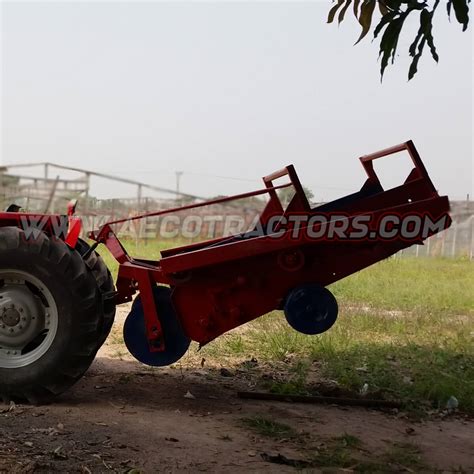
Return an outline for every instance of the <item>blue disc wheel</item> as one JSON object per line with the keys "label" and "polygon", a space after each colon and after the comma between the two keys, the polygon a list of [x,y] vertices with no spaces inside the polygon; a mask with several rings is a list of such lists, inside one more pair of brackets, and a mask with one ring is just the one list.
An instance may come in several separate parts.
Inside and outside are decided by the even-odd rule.
{"label": "blue disc wheel", "polygon": [[146,335],[145,320],[143,305],[140,295],[135,300],[125,322],[123,332],[124,340],[128,350],[137,360],[147,365],[160,367],[169,365],[175,363],[185,354],[188,349],[190,344],[190,340],[184,333],[171,302],[171,290],[163,286],[155,286],[153,290],[155,303],[160,320],[164,336],[165,350],[162,352],[150,352],[149,345]]}
{"label": "blue disc wheel", "polygon": [[321,334],[331,328],[337,319],[338,313],[338,305],[336,299],[330,291],[323,287],[316,284],[305,284],[292,290],[287,297],[284,308],[285,317],[290,326],[300,333],[311,335]]}

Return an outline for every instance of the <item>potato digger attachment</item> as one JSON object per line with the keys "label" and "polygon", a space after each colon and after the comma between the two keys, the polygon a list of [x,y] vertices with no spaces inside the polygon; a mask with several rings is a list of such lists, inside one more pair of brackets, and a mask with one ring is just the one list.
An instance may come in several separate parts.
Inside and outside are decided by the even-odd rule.
{"label": "potato digger attachment", "polygon": [[[143,364],[163,366],[179,361],[194,340],[202,346],[223,334],[273,310],[282,310],[289,324],[297,331],[310,335],[322,334],[334,324],[338,315],[338,304],[327,286],[425,239],[450,226],[448,197],[438,195],[413,144],[409,142],[360,158],[368,177],[360,191],[312,208],[292,165],[263,178],[264,187],[256,191],[109,222],[89,235],[92,246],[79,238],[82,223],[71,208],[68,216],[46,216],[19,212],[16,207],[0,215],[0,395],[5,399],[26,399],[32,402],[41,402],[64,392],[85,373],[112,328],[116,305],[134,301],[124,325],[124,341],[131,354]],[[129,220],[144,219],[260,195],[269,197],[254,226],[245,232],[162,251],[159,261],[134,258],[129,255],[115,233],[117,226]],[[373,160],[404,151],[409,152],[414,167],[402,185],[384,190],[373,167]],[[102,243],[119,263],[118,275],[115,283],[96,249]],[[279,190],[291,186],[295,193],[286,206],[279,198]]]}

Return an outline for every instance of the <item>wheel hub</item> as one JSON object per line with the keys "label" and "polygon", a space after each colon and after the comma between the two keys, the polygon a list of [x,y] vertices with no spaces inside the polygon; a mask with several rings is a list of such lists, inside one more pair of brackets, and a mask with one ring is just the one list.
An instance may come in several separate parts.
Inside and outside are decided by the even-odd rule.
{"label": "wheel hub", "polygon": [[0,347],[12,348],[20,350],[47,326],[48,318],[48,313],[40,298],[31,291],[31,288],[26,285],[24,281],[5,281],[4,285],[0,290]]}
{"label": "wheel hub", "polygon": [[312,335],[320,334],[330,329],[337,319],[338,311],[337,302],[329,290],[316,284],[306,284],[298,287],[292,290],[287,297],[284,308],[285,316],[289,324],[295,329],[303,334]]}
{"label": "wheel hub", "polygon": [[0,367],[11,368],[27,365],[35,360],[45,352],[51,343],[57,328],[57,307],[49,291],[43,286],[41,282],[31,275],[13,270],[0,272]]}
{"label": "wheel hub", "polygon": [[20,313],[12,304],[12,307],[7,309],[8,308],[4,308],[3,313],[1,317],[2,322],[6,325],[12,327],[17,326],[20,321]]}

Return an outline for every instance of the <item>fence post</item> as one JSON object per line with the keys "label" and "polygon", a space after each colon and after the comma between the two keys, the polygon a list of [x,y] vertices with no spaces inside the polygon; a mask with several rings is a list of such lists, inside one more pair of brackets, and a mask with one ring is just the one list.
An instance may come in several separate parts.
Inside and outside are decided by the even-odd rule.
{"label": "fence post", "polygon": [[456,256],[456,251],[457,233],[457,225],[455,225],[453,231],[452,251],[451,254],[453,258]]}
{"label": "fence post", "polygon": [[474,218],[472,215],[470,218],[470,261],[472,261],[474,256]]}

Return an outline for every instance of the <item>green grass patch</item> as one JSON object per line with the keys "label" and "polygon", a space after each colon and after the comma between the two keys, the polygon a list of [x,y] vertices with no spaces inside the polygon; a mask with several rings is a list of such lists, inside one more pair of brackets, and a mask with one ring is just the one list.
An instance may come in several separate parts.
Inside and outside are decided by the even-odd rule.
{"label": "green grass patch", "polygon": [[357,437],[353,435],[347,434],[349,433],[344,433],[344,434],[338,437],[334,438],[337,442],[339,442],[344,446],[351,448],[356,448],[360,447],[362,443],[360,439]]}
{"label": "green grass patch", "polygon": [[474,311],[474,265],[466,259],[426,258],[408,258],[390,258],[346,278],[330,286],[331,289],[341,303],[366,305],[373,308],[381,308],[389,310],[394,310],[449,314],[463,314]]}
{"label": "green grass patch", "polygon": [[[367,382],[370,392],[383,392],[387,398],[401,399],[407,407],[416,410],[427,407],[443,408],[450,397],[455,396],[459,401],[461,411],[474,413],[474,353],[472,316],[415,313],[390,316],[376,311],[363,313],[342,307],[340,321],[328,332],[319,336],[306,336],[298,333],[289,328],[281,313],[275,312],[251,323],[237,335],[233,334],[217,340],[202,351],[216,357],[243,355],[252,355],[269,362],[284,361],[291,355],[300,366],[296,369],[289,367],[286,379],[272,382],[270,388],[272,392],[287,394],[307,394],[306,374],[313,362],[317,362],[321,376],[335,380],[344,388],[358,392]],[[234,342],[228,345],[229,339]]]}
{"label": "green grass patch", "polygon": [[395,467],[401,470],[409,470],[417,472],[433,472],[432,468],[429,467],[423,459],[419,448],[413,444],[409,443],[394,443],[383,456],[383,461],[392,467]]}
{"label": "green grass patch", "polygon": [[307,376],[310,364],[307,360],[298,360],[294,366],[289,371],[288,377],[285,380],[273,381],[268,385],[271,393],[286,395],[307,395],[309,394],[307,386]]}
{"label": "green grass patch", "polygon": [[242,421],[244,424],[246,426],[256,433],[262,436],[277,439],[284,439],[293,438],[297,436],[297,434],[291,426],[262,417],[258,416],[248,418],[243,418]]}
{"label": "green grass patch", "polygon": [[[130,256],[150,260],[158,261],[161,257],[161,251],[163,250],[186,245],[191,243],[191,241],[183,239],[179,240],[157,240],[153,239],[147,240],[120,239],[122,244]],[[98,246],[97,251],[101,256],[112,273],[114,277],[116,277],[118,268],[118,263],[103,244]]]}
{"label": "green grass patch", "polygon": [[315,455],[311,458],[310,463],[312,467],[323,468],[355,468],[355,471],[358,472],[356,467],[359,463],[357,449],[362,446],[362,442],[356,437],[345,432],[343,435],[326,440],[317,447]]}

